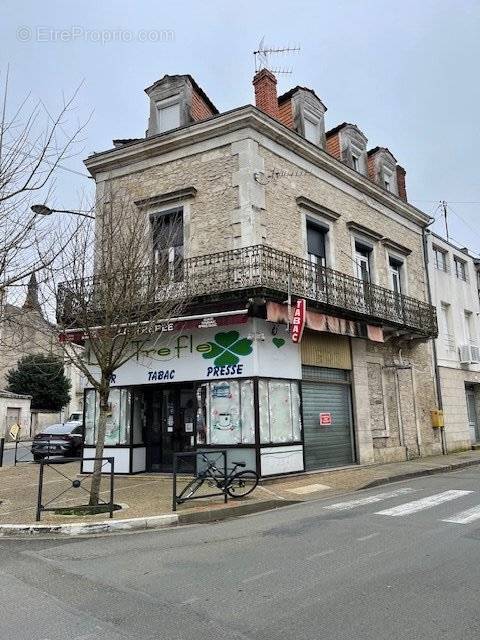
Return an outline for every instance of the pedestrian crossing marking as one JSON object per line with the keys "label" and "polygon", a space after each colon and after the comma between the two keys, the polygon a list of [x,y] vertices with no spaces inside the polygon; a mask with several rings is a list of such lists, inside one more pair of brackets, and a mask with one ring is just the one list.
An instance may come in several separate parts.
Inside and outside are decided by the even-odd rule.
{"label": "pedestrian crossing marking", "polygon": [[289,492],[301,495],[304,494],[312,493],[325,490],[330,489],[330,486],[324,484],[320,484],[311,484],[293,488],[288,490]]}
{"label": "pedestrian crossing marking", "polygon": [[438,494],[431,495],[421,499],[401,504],[395,507],[376,512],[376,515],[383,515],[395,517],[409,515],[427,509],[434,507],[441,504],[464,496],[473,493],[473,491],[461,490],[449,490]]}
{"label": "pedestrian crossing marking", "polygon": [[442,522],[452,523],[459,524],[467,524],[476,520],[480,518],[480,505],[476,506],[461,512],[455,515],[450,518],[442,519]]}
{"label": "pedestrian crossing marking", "polygon": [[408,488],[401,488],[398,489],[353,500],[324,506],[324,509],[335,511],[340,511],[349,510],[358,507],[382,501],[388,499],[414,492],[416,489]]}

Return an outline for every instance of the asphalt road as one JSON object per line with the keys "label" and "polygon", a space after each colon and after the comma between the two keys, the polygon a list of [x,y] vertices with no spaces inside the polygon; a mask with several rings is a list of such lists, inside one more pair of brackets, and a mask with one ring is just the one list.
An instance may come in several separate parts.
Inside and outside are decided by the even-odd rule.
{"label": "asphalt road", "polygon": [[160,531],[81,539],[0,540],[0,638],[19,640],[261,640],[472,639],[480,637],[480,467],[472,467],[464,471],[411,480],[324,501],[315,501],[212,525],[197,525]]}

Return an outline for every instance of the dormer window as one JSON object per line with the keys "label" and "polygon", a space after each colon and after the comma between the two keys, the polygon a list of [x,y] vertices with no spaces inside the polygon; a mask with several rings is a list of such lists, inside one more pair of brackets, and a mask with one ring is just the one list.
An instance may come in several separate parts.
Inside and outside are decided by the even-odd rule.
{"label": "dormer window", "polygon": [[327,151],[355,171],[363,175],[367,175],[367,158],[366,153],[367,139],[356,125],[348,123],[344,123],[327,132]]}
{"label": "dormer window", "polygon": [[158,132],[160,133],[180,127],[180,104],[177,98],[176,98],[161,101],[156,103],[157,111],[157,120]]}
{"label": "dormer window", "polygon": [[383,185],[386,190],[390,192],[392,192],[392,186],[393,174],[390,170],[385,167],[383,169],[383,180],[384,184]]}
{"label": "dormer window", "polygon": [[309,141],[315,144],[319,144],[319,123],[308,117],[305,117],[304,121],[305,131],[305,138]]}

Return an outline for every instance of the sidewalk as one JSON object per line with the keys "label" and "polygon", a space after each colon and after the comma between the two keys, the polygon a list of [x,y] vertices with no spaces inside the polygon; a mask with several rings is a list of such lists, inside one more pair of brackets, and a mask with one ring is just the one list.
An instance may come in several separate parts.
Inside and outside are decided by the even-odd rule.
{"label": "sidewalk", "polygon": [[[138,518],[142,519],[141,526],[122,526],[122,528],[143,528],[165,524],[204,522],[277,507],[297,502],[319,499],[399,480],[457,469],[480,463],[480,451],[468,451],[444,456],[438,456],[398,463],[364,466],[355,466],[263,480],[254,493],[243,500],[231,500],[225,506],[222,496],[190,502],[178,507],[177,516],[161,519],[152,517],[172,515],[172,476],[145,474],[134,476],[116,476],[115,481],[115,502],[123,507],[114,513],[113,523]],[[0,525],[30,525],[35,523],[39,465],[27,463],[13,467],[0,468]],[[84,480],[80,489],[71,487],[71,480],[77,477],[79,465],[74,463],[45,468],[44,504],[65,490],[65,493],[51,505],[60,506],[84,504],[88,503],[88,479]],[[53,526],[76,523],[100,523],[108,520],[108,513],[94,516],[67,516],[44,512],[40,524]],[[102,497],[108,501],[108,477],[102,480]],[[180,486],[189,479],[179,480]],[[150,525],[145,518],[152,518]],[[212,492],[208,486],[204,492]]]}

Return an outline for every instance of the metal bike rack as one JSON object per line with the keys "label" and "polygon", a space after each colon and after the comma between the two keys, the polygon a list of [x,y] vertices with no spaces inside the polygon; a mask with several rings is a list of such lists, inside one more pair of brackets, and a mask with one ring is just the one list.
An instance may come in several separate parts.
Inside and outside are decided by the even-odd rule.
{"label": "metal bike rack", "polygon": [[[227,449],[212,449],[212,450],[189,452],[173,453],[173,480],[172,503],[172,510],[177,511],[177,505],[192,500],[214,497],[224,495],[224,503],[228,502],[227,482],[225,481],[221,491],[214,493],[195,495],[188,498],[183,498],[178,502],[177,489],[178,461],[184,458],[194,458],[194,462],[200,456],[221,455],[223,459],[223,467],[224,479],[227,478]],[[197,464],[195,464],[195,469],[197,469]]]}

